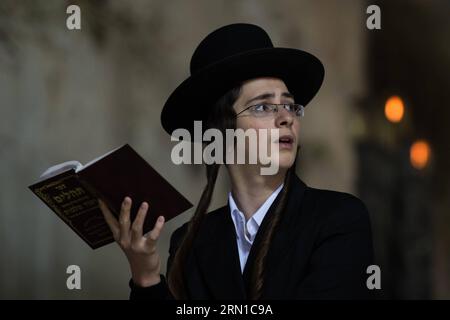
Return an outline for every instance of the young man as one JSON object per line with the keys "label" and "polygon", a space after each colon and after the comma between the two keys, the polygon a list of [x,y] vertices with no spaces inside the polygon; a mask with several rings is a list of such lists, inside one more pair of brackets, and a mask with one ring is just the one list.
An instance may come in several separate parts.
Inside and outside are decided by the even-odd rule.
{"label": "young man", "polygon": [[159,255],[156,244],[165,222],[162,215],[153,230],[143,236],[142,226],[149,204],[143,203],[134,222],[130,221],[131,198],[125,197],[118,222],[102,202],[101,208],[116,240],[129,260],[132,276],[130,283],[132,299],[167,299],[176,298],[199,299],[358,299],[370,297],[366,284],[366,268],[374,262],[369,216],[363,202],[349,194],[309,188],[295,175],[295,161],[297,154],[303,110],[320,88],[324,74],[323,66],[317,58],[301,50],[286,48],[275,48],[266,32],[258,26],[247,24],[232,24],[212,32],[199,44],[191,60],[191,76],[176,88],[167,101],[161,115],[162,125],[169,134],[180,127],[193,133],[195,121],[203,121],[205,128],[254,130],[275,129],[278,134],[275,139],[269,134],[269,144],[276,147],[279,171],[272,175],[261,175],[261,161],[254,164],[227,163],[225,166],[230,178],[231,186],[227,205],[207,214],[220,164],[207,164],[207,183],[196,211],[190,221],[175,231],[171,238],[167,278],[161,275]]}

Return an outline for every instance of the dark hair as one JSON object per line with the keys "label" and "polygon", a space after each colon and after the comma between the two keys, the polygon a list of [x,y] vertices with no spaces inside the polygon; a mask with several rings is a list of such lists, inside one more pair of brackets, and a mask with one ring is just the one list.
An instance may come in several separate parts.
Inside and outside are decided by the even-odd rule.
{"label": "dark hair", "polygon": [[[219,170],[220,164],[214,164],[206,165],[207,184],[204,189],[194,214],[188,224],[188,229],[180,245],[175,254],[170,270],[168,270],[168,281],[170,290],[176,299],[187,299],[187,294],[183,277],[184,273],[183,271],[184,263],[192,246],[196,235],[206,216],[211,200]],[[290,188],[292,176],[295,172],[295,163],[288,171],[285,180],[285,184],[280,194],[280,199],[273,215],[271,215],[267,232],[260,244],[256,249],[257,251],[254,267],[251,273],[251,290],[249,293],[249,299],[260,299],[264,282],[264,266],[270,243],[287,201],[287,194]],[[242,84],[239,84],[220,98],[213,107],[212,111],[206,125],[209,128],[216,128],[225,133],[225,129],[236,129],[236,114],[232,106],[240,95]]]}

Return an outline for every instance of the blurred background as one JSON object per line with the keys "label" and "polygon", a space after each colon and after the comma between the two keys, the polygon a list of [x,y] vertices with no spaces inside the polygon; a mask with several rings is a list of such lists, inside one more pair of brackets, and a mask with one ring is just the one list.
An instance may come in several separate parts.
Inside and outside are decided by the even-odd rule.
{"label": "blurred background", "polygon": [[[299,48],[310,52],[322,59],[326,72],[323,88],[307,108],[302,124],[298,173],[309,186],[353,193],[365,201],[371,215],[377,261],[381,268],[381,296],[386,299],[450,299],[450,125],[450,2],[446,0],[371,1],[351,0],[226,0],[218,1],[110,0],[72,1],[50,0],[1,0],[0,8],[0,299],[128,299],[130,275],[125,257],[115,243],[93,251],[28,189],[47,167],[68,160],[77,160],[84,163],[124,143],[129,143],[154,167],[193,203],[197,203],[206,180],[202,165],[174,165],[169,158],[173,144],[159,123],[160,110],[171,91],[189,75],[189,60],[196,46],[209,32],[223,25],[238,22],[257,23],[268,32],[275,46]],[[167,223],[159,245],[165,267],[170,233],[193,215],[192,209]],[[81,8],[81,30],[68,30],[66,7],[75,3]],[[81,268],[81,290],[68,290],[66,268],[73,263]],[[222,169],[211,209],[225,205],[228,185]],[[381,29],[368,30],[366,8],[374,3],[381,9]]]}

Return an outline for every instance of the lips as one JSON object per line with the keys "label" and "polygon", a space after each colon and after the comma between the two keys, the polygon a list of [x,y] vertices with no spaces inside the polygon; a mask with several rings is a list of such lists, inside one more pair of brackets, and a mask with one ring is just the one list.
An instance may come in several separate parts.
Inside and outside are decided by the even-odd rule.
{"label": "lips", "polygon": [[287,149],[291,149],[293,146],[294,141],[294,137],[291,135],[282,135],[278,140],[278,142],[281,150],[282,149],[287,148]]}
{"label": "lips", "polygon": [[278,141],[280,142],[278,143],[292,143],[293,141],[293,137],[290,135],[284,135],[280,137]]}

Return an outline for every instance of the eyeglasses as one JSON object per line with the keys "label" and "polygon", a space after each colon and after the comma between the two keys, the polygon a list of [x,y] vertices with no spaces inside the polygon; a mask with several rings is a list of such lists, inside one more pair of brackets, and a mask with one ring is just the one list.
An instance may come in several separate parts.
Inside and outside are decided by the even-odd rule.
{"label": "eyeglasses", "polygon": [[263,104],[258,104],[250,106],[239,112],[237,116],[241,115],[243,112],[248,111],[250,112],[250,115],[257,117],[268,117],[273,115],[278,112],[278,107],[282,107],[293,115],[297,117],[304,117],[304,106],[302,105],[293,103],[289,104],[275,104],[261,103]]}

